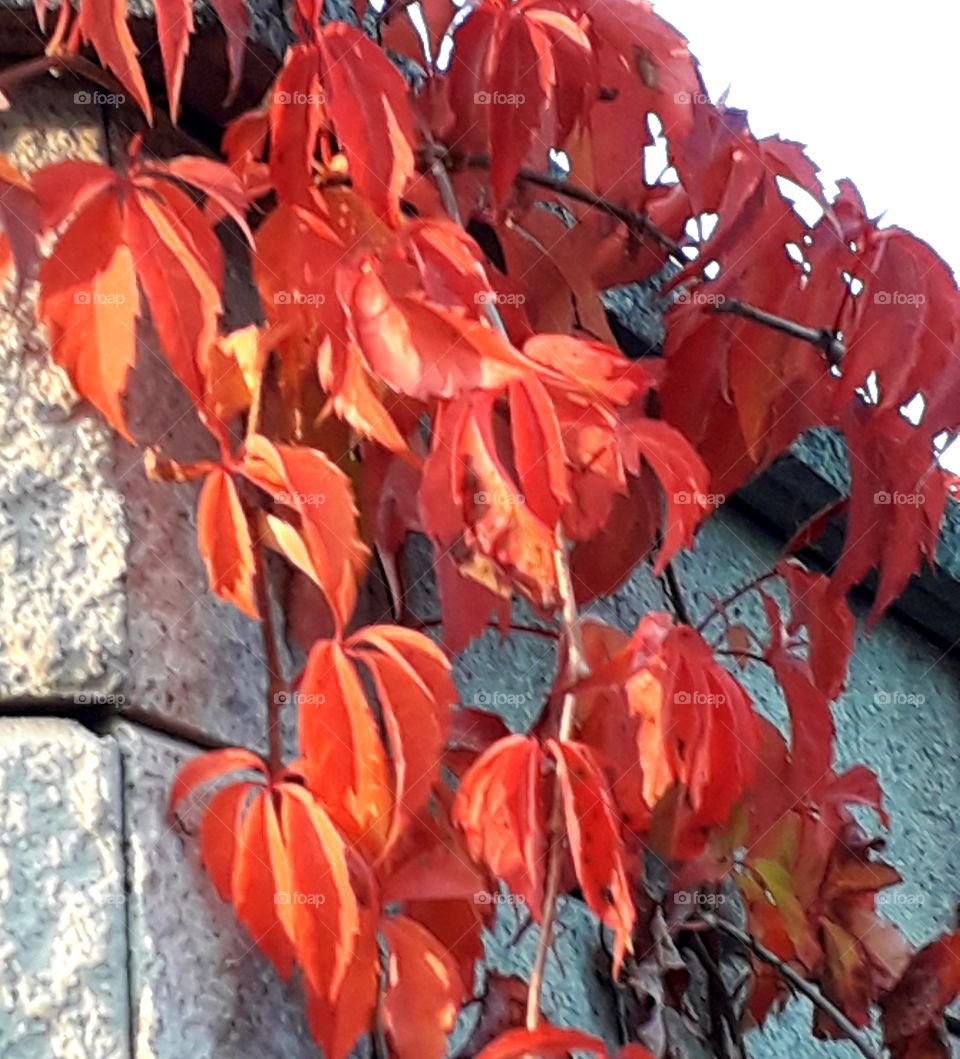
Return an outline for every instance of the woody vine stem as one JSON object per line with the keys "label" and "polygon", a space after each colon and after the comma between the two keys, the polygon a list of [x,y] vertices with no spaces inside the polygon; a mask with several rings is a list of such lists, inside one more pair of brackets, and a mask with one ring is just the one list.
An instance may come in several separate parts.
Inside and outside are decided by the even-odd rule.
{"label": "woody vine stem", "polygon": [[[543,919],[530,978],[527,1000],[526,1027],[532,1030],[539,1024],[540,1002],[547,954],[552,938],[563,858],[563,801],[559,782],[554,787],[549,829],[549,846],[545,890]],[[569,563],[569,551],[560,526],[556,529],[555,568],[562,608],[562,639],[566,649],[566,682],[572,686],[588,670],[584,658],[579,614],[576,603]],[[568,741],[573,733],[576,708],[576,695],[568,689],[564,696],[558,734],[559,742]]]}

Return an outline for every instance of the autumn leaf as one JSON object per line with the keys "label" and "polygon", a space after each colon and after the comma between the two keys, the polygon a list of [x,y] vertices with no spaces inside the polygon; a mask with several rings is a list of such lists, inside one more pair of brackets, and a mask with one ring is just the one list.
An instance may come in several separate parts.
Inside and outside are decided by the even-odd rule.
{"label": "autumn leaf", "polygon": [[648,1050],[637,1044],[627,1045],[615,1054],[608,1051],[603,1041],[577,1030],[542,1025],[535,1029],[511,1029],[490,1044],[478,1055],[477,1059],[522,1059],[529,1055],[535,1055],[542,1059],[567,1059],[571,1052],[586,1051],[602,1059],[653,1059]]}
{"label": "autumn leaf", "polygon": [[96,50],[103,65],[112,71],[129,91],[147,118],[148,122],[152,122],[152,107],[137,56],[137,50],[127,24],[127,0],[102,0],[98,2],[86,1],[79,7],[79,25],[83,36]]}
{"label": "autumn leaf", "polygon": [[433,936],[421,925],[403,916],[384,917],[381,925],[390,953],[387,968],[387,982],[384,1000],[384,1023],[387,1034],[398,1055],[421,1056],[425,1059],[442,1059],[446,1052],[447,1036],[454,1026],[459,1008],[467,994],[455,962]]}
{"label": "autumn leaf", "polygon": [[515,735],[498,741],[479,757],[462,779],[453,808],[453,821],[463,830],[471,855],[488,866],[494,875],[504,880],[511,890],[522,898],[534,919],[539,920],[542,916],[544,871],[546,848],[546,817],[545,786],[541,775],[542,751],[536,739]]}
{"label": "autumn leaf", "polygon": [[77,391],[92,402],[113,427],[132,444],[132,440],[120,402],[136,355],[135,326],[140,307],[134,257],[124,240],[120,207],[110,196],[102,195],[83,208],[40,269],[40,293],[37,313],[50,332],[51,350],[55,362],[65,369]]}
{"label": "autumn leaf", "polygon": [[378,47],[358,30],[343,23],[331,23],[320,34],[319,47],[323,60],[323,83],[326,94],[325,107],[347,155],[353,184],[381,215],[395,222],[399,215],[399,200],[415,169],[415,142],[412,116],[403,79]]}
{"label": "autumn leaf", "polygon": [[[341,628],[347,623],[355,605],[358,579],[366,566],[367,549],[358,536],[356,526],[357,511],[348,478],[320,450],[286,445],[275,445],[262,435],[254,435],[246,440],[242,473],[256,485],[263,489],[279,504],[299,516],[296,535],[276,537],[279,548],[323,590],[335,619]],[[302,541],[302,550],[295,545],[295,540]]]}
{"label": "autumn leaf", "polygon": [[589,747],[575,742],[550,740],[547,746],[556,763],[557,774],[564,805],[566,832],[575,869],[588,906],[615,934],[613,973],[618,976],[625,952],[632,951],[632,934],[636,919],[630,884],[625,867],[625,851],[614,806],[605,778]]}
{"label": "autumn leaf", "polygon": [[960,933],[956,932],[940,937],[923,948],[914,956],[899,982],[882,1000],[882,1020],[884,1039],[891,1052],[892,1059],[948,1059],[951,1053],[943,1024],[945,1007],[952,1002],[960,991]]}
{"label": "autumn leaf", "polygon": [[219,467],[208,476],[201,491],[198,507],[198,543],[211,586],[218,595],[237,606],[242,612],[253,618],[259,618],[259,613],[254,593],[255,563],[250,529],[232,478]]}

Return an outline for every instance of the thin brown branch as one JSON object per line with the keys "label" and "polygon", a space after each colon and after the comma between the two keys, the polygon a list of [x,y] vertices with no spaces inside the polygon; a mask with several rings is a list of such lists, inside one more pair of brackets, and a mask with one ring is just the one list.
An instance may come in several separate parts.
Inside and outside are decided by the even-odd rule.
{"label": "thin brown branch", "polygon": [[689,626],[693,624],[689,610],[674,568],[672,563],[667,563],[663,574],[667,592],[676,618],[681,623]]}
{"label": "thin brown branch", "polygon": [[836,366],[841,362],[845,354],[845,347],[836,330],[829,328],[812,328],[771,313],[735,299],[726,299],[713,305],[713,311],[719,314],[730,314],[739,316],[811,344],[818,348],[831,366]]}
{"label": "thin brown branch", "polygon": [[[561,178],[542,173],[529,167],[521,167],[517,175],[517,181],[546,189],[572,201],[576,201],[600,210],[622,222],[634,236],[641,238],[652,239],[680,263],[685,264],[684,245],[671,238],[644,214],[621,205],[589,189]],[[811,344],[820,350],[831,367],[839,364],[845,354],[845,347],[836,330],[831,328],[811,328],[735,299],[727,298],[712,305],[712,312],[738,315]],[[458,160],[454,154],[450,156],[453,165],[489,169],[490,157],[477,153]],[[441,164],[434,150],[429,163],[431,167]]]}
{"label": "thin brown branch", "polygon": [[717,648],[712,652],[716,655],[731,657],[737,659],[752,661],[765,664],[770,664],[768,660],[763,655],[753,652],[734,649],[725,649]]}
{"label": "thin brown branch", "polygon": [[754,590],[767,581],[779,576],[774,570],[759,576],[737,589],[727,597],[717,602],[696,626],[697,631],[702,633],[709,622],[723,613],[735,602],[749,592]]}
{"label": "thin brown branch", "polygon": [[[537,636],[554,641],[559,640],[559,634],[555,629],[532,626],[519,623],[511,623],[506,626],[506,631]],[[441,626],[443,618],[437,618],[408,623],[408,627],[421,631]],[[486,628],[501,631],[501,624],[496,621],[487,622]]]}
{"label": "thin brown branch", "polygon": [[817,987],[805,979],[794,969],[750,934],[728,921],[709,912],[700,912],[699,917],[705,925],[726,934],[747,948],[760,960],[773,968],[782,978],[813,1003],[815,1007],[832,1020],[845,1037],[857,1048],[866,1059],[881,1059],[880,1055],[864,1037],[861,1032],[840,1009],[824,996]]}
{"label": "thin brown branch", "polygon": [[[564,839],[562,794],[558,782],[554,785],[552,809],[549,825],[550,844],[545,885],[543,919],[530,977],[527,1000],[526,1025],[531,1031],[539,1025],[541,998],[547,955],[552,939],[563,861]],[[558,525],[554,553],[555,568],[562,607],[562,628],[566,649],[566,680],[571,685],[587,671],[583,648],[582,633],[569,564],[568,546]],[[564,697],[558,733],[559,741],[569,740],[573,734],[576,717],[576,695],[569,690]]]}
{"label": "thin brown branch", "polygon": [[266,709],[267,721],[268,762],[272,772],[278,770],[282,763],[282,729],[281,724],[282,706],[285,700],[282,669],[277,648],[276,632],[273,624],[272,603],[267,574],[264,545],[259,540],[254,547],[255,566],[254,575],[254,585],[257,607],[260,614],[265,660],[268,680]]}

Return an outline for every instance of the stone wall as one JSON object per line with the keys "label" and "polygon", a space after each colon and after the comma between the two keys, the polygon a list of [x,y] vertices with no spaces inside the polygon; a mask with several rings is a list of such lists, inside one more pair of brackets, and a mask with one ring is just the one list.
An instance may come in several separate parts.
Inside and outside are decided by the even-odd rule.
{"label": "stone wall", "polygon": [[[282,987],[200,872],[195,840],[169,824],[166,795],[177,767],[198,749],[227,743],[262,747],[264,672],[257,626],[210,596],[193,540],[195,489],[147,483],[138,456],[74,398],[64,377],[46,358],[42,334],[32,325],[32,306],[0,305],[0,985],[0,1054],[6,1059],[299,1059],[318,1054],[308,1038],[295,987]],[[894,815],[889,854],[905,881],[888,899],[889,912],[917,942],[952,923],[960,861],[955,822],[960,814],[960,673],[956,659],[916,628],[889,616],[859,646],[848,690],[837,705],[840,763],[864,761],[879,771]],[[107,115],[52,82],[0,117],[0,149],[25,168],[64,158],[104,159],[140,120],[122,109]],[[552,671],[552,649],[543,639],[517,637],[504,645],[491,633],[457,661],[456,674],[464,703],[507,701],[516,728],[531,718]],[[772,563],[779,541],[756,521],[731,508],[714,520],[678,566],[695,614]],[[610,1035],[615,1020],[610,995],[596,982],[597,931],[572,903],[565,910],[544,998],[550,1017]],[[128,412],[135,435],[175,452],[196,451],[204,441],[145,330]],[[752,1056],[855,1055],[849,1046],[810,1043],[799,1004],[751,1041]],[[642,570],[616,597],[595,609],[628,629],[647,608],[666,608],[659,585]],[[504,946],[508,923],[490,943],[490,966],[522,973],[530,959],[531,935],[517,949]],[[779,700],[761,673],[742,677],[773,717],[782,716]],[[236,292],[230,298],[236,325],[257,309]],[[899,693],[923,698],[923,705],[897,705]],[[240,268],[231,266],[231,281],[239,293]]]}

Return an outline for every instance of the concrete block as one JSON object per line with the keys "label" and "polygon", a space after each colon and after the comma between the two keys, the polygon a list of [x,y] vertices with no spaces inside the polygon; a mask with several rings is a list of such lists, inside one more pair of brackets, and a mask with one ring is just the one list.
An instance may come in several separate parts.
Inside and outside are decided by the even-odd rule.
{"label": "concrete block", "polygon": [[0,1037],[0,1053],[7,1059],[130,1059],[129,1044],[124,879],[122,855],[120,759],[113,739],[100,739],[73,722],[53,719],[1,718],[0,723]]}

